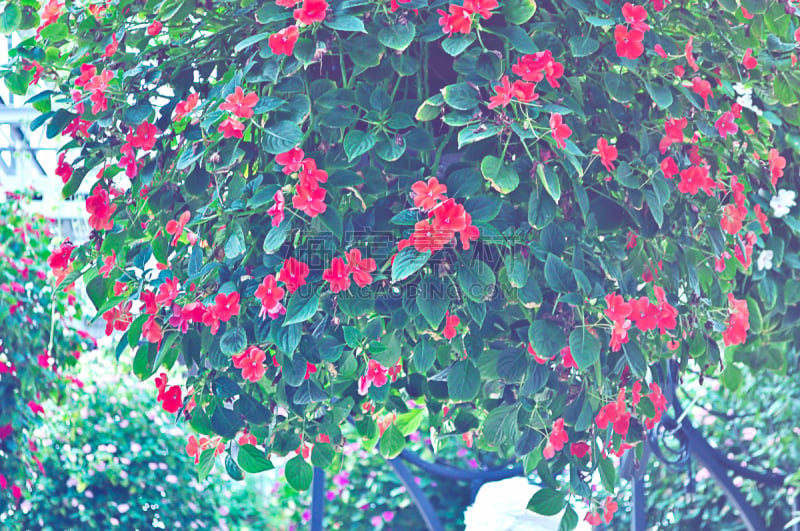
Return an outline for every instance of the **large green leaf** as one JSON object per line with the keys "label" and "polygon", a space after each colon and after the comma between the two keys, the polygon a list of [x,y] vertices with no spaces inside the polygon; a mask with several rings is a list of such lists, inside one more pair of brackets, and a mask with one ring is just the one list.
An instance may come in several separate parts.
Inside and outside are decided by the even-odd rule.
{"label": "large green leaf", "polygon": [[265,152],[273,155],[286,152],[297,146],[301,143],[303,136],[302,130],[297,124],[287,121],[281,121],[274,125],[263,130],[263,135],[262,146]]}
{"label": "large green leaf", "polygon": [[313,476],[313,468],[299,454],[288,461],[285,466],[285,477],[290,486],[299,491],[307,490],[311,484]]}
{"label": "large green leaf", "polygon": [[563,492],[548,487],[541,489],[534,494],[528,503],[527,508],[533,512],[547,516],[554,516],[563,510],[566,505],[566,499]]}
{"label": "large green leaf", "polygon": [[455,402],[472,400],[477,396],[480,386],[480,372],[476,366],[469,360],[463,360],[455,363],[451,368],[447,376],[448,394],[450,399]]}
{"label": "large green leaf", "polygon": [[576,329],[569,335],[569,342],[570,350],[574,360],[581,371],[593,365],[599,359],[601,346],[599,341],[594,335],[590,333],[588,328],[584,326]]}

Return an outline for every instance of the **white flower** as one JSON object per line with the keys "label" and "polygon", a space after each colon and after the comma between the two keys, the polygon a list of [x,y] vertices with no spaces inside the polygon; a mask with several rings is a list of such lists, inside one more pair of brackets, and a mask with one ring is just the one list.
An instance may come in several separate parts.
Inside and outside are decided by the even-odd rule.
{"label": "white flower", "polygon": [[766,269],[766,270],[770,270],[774,267],[772,262],[774,254],[772,250],[763,250],[759,255],[757,261],[757,267],[759,271]]}
{"label": "white flower", "polygon": [[796,205],[795,199],[796,195],[795,191],[782,189],[777,192],[779,193],[770,200],[770,207],[773,209],[775,217],[780,218],[789,213],[791,208]]}

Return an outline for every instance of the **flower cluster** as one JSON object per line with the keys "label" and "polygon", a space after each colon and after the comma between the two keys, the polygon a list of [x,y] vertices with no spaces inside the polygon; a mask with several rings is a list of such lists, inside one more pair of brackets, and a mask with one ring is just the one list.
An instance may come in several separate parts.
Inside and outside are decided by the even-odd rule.
{"label": "flower cluster", "polygon": [[499,6],[497,0],[465,0],[463,5],[450,4],[447,12],[440,9],[437,11],[440,16],[439,23],[443,32],[449,36],[455,33],[469,34],[471,30],[473,21],[473,15],[477,14],[484,19],[489,19],[492,15],[491,11]]}
{"label": "flower cluster", "polygon": [[607,308],[604,312],[613,324],[610,346],[613,352],[619,351],[622,344],[627,343],[629,339],[628,331],[634,324],[642,333],[658,328],[661,335],[665,334],[667,330],[674,330],[677,326],[677,309],[667,302],[665,291],[659,286],[652,287],[657,301],[653,304],[646,295],[637,299],[632,298],[627,301],[620,295],[614,293],[606,295],[605,300]]}
{"label": "flower cluster", "polygon": [[644,7],[626,3],[622,8],[623,17],[627,25],[618,24],[615,28],[614,35],[616,42],[616,51],[619,57],[633,60],[641,56],[644,50],[643,41],[645,33],[650,29],[649,25],[644,22],[647,17],[647,13]]}
{"label": "flower cluster", "polygon": [[358,286],[363,288],[372,283],[373,279],[371,273],[374,272],[377,266],[375,260],[371,258],[362,258],[361,251],[357,249],[352,249],[345,254],[346,263],[340,258],[333,258],[330,268],[326,269],[323,273],[323,280],[328,281],[332,292],[335,293],[342,291],[348,290],[350,286],[350,276],[352,273],[353,279]]}

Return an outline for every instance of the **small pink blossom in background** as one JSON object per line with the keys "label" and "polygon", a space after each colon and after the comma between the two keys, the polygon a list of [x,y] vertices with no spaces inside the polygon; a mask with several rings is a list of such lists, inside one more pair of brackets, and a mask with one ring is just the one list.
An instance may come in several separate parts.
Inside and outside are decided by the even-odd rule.
{"label": "small pink blossom in background", "polygon": [[750,441],[754,439],[757,434],[757,429],[753,427],[747,427],[742,430],[742,439],[748,441]]}

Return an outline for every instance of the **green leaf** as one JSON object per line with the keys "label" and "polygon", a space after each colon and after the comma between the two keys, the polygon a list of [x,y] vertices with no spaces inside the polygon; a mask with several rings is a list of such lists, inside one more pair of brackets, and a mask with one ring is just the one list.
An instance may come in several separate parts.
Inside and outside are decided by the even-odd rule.
{"label": "green leaf", "polygon": [[22,13],[20,7],[14,2],[10,2],[6,4],[5,8],[0,16],[0,32],[4,34],[9,34],[17,29],[22,19]]}
{"label": "green leaf", "polygon": [[463,82],[446,86],[441,91],[445,103],[457,110],[467,111],[476,107],[480,102],[479,94],[469,83]]}
{"label": "green leaf", "polygon": [[659,84],[655,85],[655,86],[649,83],[645,83],[645,87],[653,102],[662,110],[669,108],[673,102],[673,97],[669,88]]}
{"label": "green leaf", "polygon": [[350,130],[344,138],[343,147],[349,162],[351,162],[367,152],[375,146],[377,139],[373,133],[356,130]]}
{"label": "green leaf", "polygon": [[472,33],[464,35],[455,35],[445,39],[442,42],[442,49],[449,55],[454,57],[459,55],[467,49],[476,39],[475,35]]}
{"label": "green leaf", "polygon": [[570,38],[569,43],[572,54],[575,57],[585,57],[591,55],[599,49],[599,42],[591,37],[589,32],[587,32],[583,35],[577,35]]}
{"label": "green leaf", "polygon": [[201,452],[197,469],[198,479],[200,482],[204,481],[208,476],[214,465],[216,448],[209,448]]}
{"label": "green leaf", "polygon": [[503,194],[508,194],[514,191],[519,184],[520,180],[519,176],[515,169],[497,157],[491,155],[487,155],[482,159],[480,167],[482,174],[486,180],[490,182],[492,187],[499,192]]}
{"label": "green leaf", "polygon": [[385,52],[385,47],[372,35],[361,35],[349,40],[347,48],[350,60],[357,66],[365,69],[377,66],[379,65]]}
{"label": "green leaf", "polygon": [[231,356],[240,353],[247,347],[247,336],[244,328],[240,327],[235,327],[227,330],[220,339],[220,349],[224,355]]}
{"label": "green leaf", "polygon": [[500,447],[506,444],[515,444],[519,437],[517,418],[519,408],[519,404],[515,405],[503,405],[491,410],[484,422],[483,429],[483,437],[488,444],[495,447]]}
{"label": "green leaf", "polygon": [[455,363],[451,368],[447,376],[448,395],[453,402],[470,401],[477,396],[480,386],[480,372],[476,366],[469,360],[463,360]]}
{"label": "green leaf", "polygon": [[528,338],[534,349],[541,358],[550,358],[559,353],[566,344],[566,338],[562,330],[555,322],[548,320],[540,319],[531,324],[528,331]]}
{"label": "green leaf", "polygon": [[426,251],[422,253],[418,252],[412,245],[403,249],[397,254],[392,265],[391,277],[393,282],[406,279],[423,267],[427,263],[431,256],[431,251]]}
{"label": "green leaf", "polygon": [[56,138],[61,132],[77,115],[63,109],[59,109],[51,119],[46,128],[46,137],[49,139]]}
{"label": "green leaf", "polygon": [[291,224],[289,220],[285,220],[277,227],[271,227],[264,240],[262,246],[262,250],[267,254],[273,254],[278,251],[286,240],[289,234],[291,228]]}
{"label": "green leaf", "polygon": [[769,6],[769,0],[741,0],[741,4],[746,10],[752,14],[761,14],[766,13]]}
{"label": "green leaf", "polygon": [[507,0],[504,4],[502,11],[502,13],[507,22],[512,25],[522,25],[532,18],[535,13],[537,8],[537,4],[535,0]]}
{"label": "green leaf", "polygon": [[247,444],[239,447],[238,456],[238,464],[245,472],[252,473],[257,473],[269,470],[274,469],[274,466],[269,459],[267,459],[264,452],[253,445]]}
{"label": "green leaf", "polygon": [[311,293],[311,297],[305,297],[302,289],[291,296],[286,307],[286,314],[283,326],[287,326],[292,324],[305,322],[313,317],[317,312],[319,305],[319,299],[316,293]]}
{"label": "green leaf", "polygon": [[239,430],[243,428],[245,424],[240,414],[232,410],[226,409],[219,403],[211,417],[211,425],[214,431],[226,439],[230,439],[234,437]]}
{"label": "green leaf", "polygon": [[792,88],[791,83],[785,75],[778,73],[773,80],[773,89],[775,97],[782,104],[788,106],[795,105],[798,101],[797,96]]}
{"label": "green leaf", "polygon": [[424,418],[424,410],[416,408],[404,413],[399,414],[395,420],[395,424],[402,434],[402,435],[407,436],[418,430]]}
{"label": "green leaf", "polygon": [[394,459],[401,453],[405,446],[405,438],[400,430],[392,423],[385,431],[380,440],[379,448],[381,455],[387,459]]}
{"label": "green leaf", "polygon": [[630,77],[626,78],[619,74],[612,72],[608,72],[604,74],[604,83],[609,94],[613,99],[621,103],[628,103],[633,99],[635,91],[634,90],[635,87],[631,78]]}
{"label": "green leaf", "polygon": [[570,531],[574,530],[577,526],[579,522],[579,518],[576,512],[571,505],[567,504],[564,514],[561,519],[559,526],[558,531]]}
{"label": "green leaf", "polygon": [[403,24],[399,23],[395,23],[385,27],[378,32],[377,38],[385,47],[398,51],[404,51],[413,41],[416,33],[414,24],[410,23]]}
{"label": "green leaf", "polygon": [[436,354],[434,348],[428,341],[422,340],[415,346],[412,359],[418,371],[424,374],[433,366]]}
{"label": "green leaf", "polygon": [[541,194],[538,189],[534,189],[530,196],[528,204],[528,221],[531,227],[542,230],[554,220],[556,213],[556,205],[550,196]]}
{"label": "green leaf", "polygon": [[545,261],[544,272],[545,280],[550,287],[555,291],[559,293],[573,292],[576,288],[576,283],[571,268],[564,263],[560,258],[550,253]]}
{"label": "green leaf", "polygon": [[553,199],[553,201],[557,204],[561,195],[561,189],[560,180],[558,176],[551,166],[547,165],[539,164],[536,169],[536,173],[549,196]]}
{"label": "green leaf", "polygon": [[226,471],[231,478],[236,481],[242,481],[244,477],[242,470],[236,463],[230,453],[226,453],[225,460],[225,467]]}
{"label": "green leaf", "polygon": [[601,457],[598,462],[598,469],[602,485],[607,491],[612,493],[615,492],[616,486],[616,472],[614,462],[609,458],[603,458]]}
{"label": "green leaf", "polygon": [[334,30],[366,33],[365,27],[362,19],[351,15],[339,15],[334,18],[325,20],[323,24]]}
{"label": "green leaf", "polygon": [[498,136],[502,130],[502,127],[492,124],[482,124],[476,127],[465,127],[460,130],[458,134],[458,149],[470,144]]}
{"label": "green leaf", "polygon": [[423,122],[432,120],[436,118],[441,114],[442,106],[444,102],[443,96],[441,94],[437,94],[430,97],[423,102],[418,108],[415,114],[415,119]]}
{"label": "green leaf", "polygon": [[728,363],[722,372],[721,377],[721,381],[725,388],[732,392],[736,391],[741,387],[743,380],[743,376],[741,370],[732,363]]}
{"label": "green leaf", "polygon": [[569,344],[571,353],[580,370],[585,370],[594,364],[599,359],[601,347],[599,340],[589,332],[586,326],[573,330],[569,337]]}
{"label": "green leaf", "polygon": [[527,508],[533,512],[547,516],[553,516],[559,513],[566,505],[566,501],[564,493],[548,487],[549,488],[543,488],[536,492],[531,498],[528,503]]}
{"label": "green leaf", "polygon": [[416,304],[425,319],[433,330],[437,330],[440,324],[444,318],[450,304],[447,287],[439,278],[427,277],[418,285],[416,297]]}
{"label": "green leaf", "polygon": [[132,125],[138,125],[145,121],[150,116],[153,111],[153,106],[146,100],[144,100],[139,102],[135,105],[126,109],[123,114],[123,120]]}
{"label": "green leaf", "polygon": [[313,476],[313,468],[299,454],[286,463],[285,468],[285,476],[290,486],[299,491],[307,490],[311,484]]}
{"label": "green leaf", "polygon": [[237,43],[234,47],[234,52],[240,52],[252,45],[256,44],[260,42],[269,38],[274,32],[268,32],[270,31],[250,36],[237,42]]}
{"label": "green leaf", "polygon": [[275,155],[289,151],[301,143],[303,136],[302,130],[297,124],[287,121],[281,121],[271,127],[265,128],[263,132],[262,147],[267,153]]}
{"label": "green leaf", "polygon": [[311,455],[311,460],[313,465],[320,468],[324,468],[331,464],[336,454],[332,445],[328,443],[316,443],[313,447]]}
{"label": "green leaf", "polygon": [[240,223],[234,222],[231,228],[231,232],[224,246],[225,258],[232,259],[238,257],[246,252],[246,246],[245,235]]}

